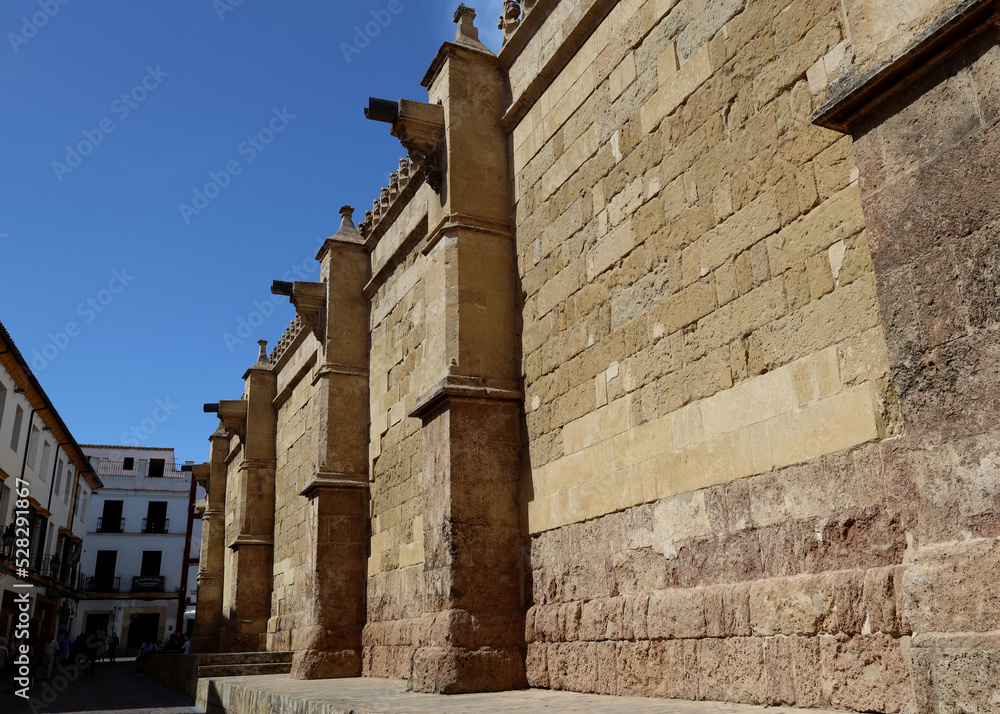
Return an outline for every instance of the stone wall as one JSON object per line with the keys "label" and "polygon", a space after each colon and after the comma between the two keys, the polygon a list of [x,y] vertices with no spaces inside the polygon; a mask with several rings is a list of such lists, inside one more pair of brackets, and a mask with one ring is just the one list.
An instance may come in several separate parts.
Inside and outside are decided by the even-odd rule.
{"label": "stone wall", "polygon": [[606,692],[898,711],[908,700],[907,630],[891,617],[872,625],[867,613],[896,604],[892,585],[907,545],[897,505],[888,502],[878,441],[900,431],[850,138],[811,124],[811,114],[826,98],[826,82],[845,53],[845,24],[840,2],[682,2],[618,2],[513,128],[515,207],[519,267],[524,294],[523,360],[530,471],[525,483],[534,605],[528,616],[529,681],[536,686]]}
{"label": "stone wall", "polygon": [[[988,584],[1000,573],[996,347],[1000,318],[996,239],[998,31],[994,1],[916,2],[895,14],[889,4],[826,0],[545,0],[505,6],[505,46],[496,57],[478,42],[471,9],[459,8],[455,41],[443,45],[423,82],[429,102],[400,101],[390,131],[410,151],[356,231],[346,207],[342,229],[321,249],[322,283],[275,284],[296,305],[298,319],[273,356],[252,367],[242,408],[248,425],[274,378],[275,512],[268,648],[296,650],[293,677],[400,676],[419,692],[485,691],[530,686],[577,691],[885,712],[988,711],[1000,661],[1000,610]],[[255,440],[223,401],[215,444],[228,434],[227,544],[234,537],[250,468],[266,474]],[[224,566],[230,630],[240,609],[236,555]],[[266,518],[242,527],[243,547],[267,554]]]}
{"label": "stone wall", "polygon": [[364,672],[367,676],[409,678],[414,650],[419,642],[420,619],[423,614],[423,537],[421,477],[422,464],[420,420],[409,416],[418,398],[431,386],[423,357],[427,350],[427,256],[412,248],[427,237],[427,203],[434,193],[415,176],[407,194],[392,203],[394,217],[385,221],[380,232],[369,234],[372,250],[370,383],[370,425],[371,533],[367,593],[368,621],[364,631]]}
{"label": "stone wall", "polygon": [[317,358],[317,341],[312,333],[307,333],[295,341],[276,364],[279,398],[278,412],[273,583],[271,615],[268,625],[268,651],[290,651],[303,646],[295,634],[307,625],[305,616],[315,596],[313,585],[307,573],[309,555],[313,548],[313,541],[307,526],[308,502],[300,496],[311,474],[312,419],[314,390],[309,373]]}
{"label": "stone wall", "polygon": [[861,172],[861,188],[877,276],[879,303],[886,328],[890,362],[907,431],[886,453],[886,465],[905,501],[904,522],[913,545],[903,581],[905,610],[915,635],[910,660],[915,711],[996,711],[1000,658],[1000,611],[992,584],[1000,571],[1000,436],[994,420],[1000,406],[997,335],[1000,319],[997,187],[1000,150],[1000,40],[998,6],[993,2],[958,2],[932,21],[881,75],[850,74],[834,91],[835,99],[818,117],[823,122],[850,96],[856,100],[840,122],[851,130]]}

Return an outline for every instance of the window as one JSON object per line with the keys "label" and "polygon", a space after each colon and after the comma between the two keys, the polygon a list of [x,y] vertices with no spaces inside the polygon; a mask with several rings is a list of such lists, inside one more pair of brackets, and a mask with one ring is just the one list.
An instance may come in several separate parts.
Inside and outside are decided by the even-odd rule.
{"label": "window", "polygon": [[[34,524],[30,536],[31,558],[36,569],[40,567],[44,552],[45,539],[47,534],[48,522],[47,518],[36,512],[34,514]],[[31,511],[35,511],[32,507]]]}
{"label": "window", "polygon": [[159,576],[162,556],[162,551],[143,551],[140,576]]}
{"label": "window", "polygon": [[37,464],[38,444],[40,437],[40,430],[36,427],[33,426],[31,429],[28,442],[28,467],[35,472]]}
{"label": "window", "polygon": [[134,471],[134,457],[125,457],[123,461],[123,471]]}
{"label": "window", "polygon": [[0,426],[3,422],[4,409],[7,395],[7,390],[6,386],[0,383]]}
{"label": "window", "polygon": [[98,532],[107,533],[119,533],[123,532],[123,520],[122,516],[123,508],[123,500],[105,500],[103,504],[103,510],[102,515],[98,522]]}
{"label": "window", "polygon": [[148,533],[167,533],[167,528],[168,522],[166,517],[167,511],[167,502],[149,501],[147,508],[147,516],[143,525],[143,532]]}
{"label": "window", "polygon": [[110,592],[115,590],[114,583],[116,569],[117,551],[111,550],[97,550],[94,578],[95,584],[95,590],[102,592]]}
{"label": "window", "polygon": [[164,459],[151,459],[150,462],[149,473],[149,477],[163,477],[164,473],[165,461]]}
{"label": "window", "polygon": [[51,456],[51,445],[45,440],[42,447],[42,456],[40,470],[40,475],[43,480],[48,480],[49,476],[49,468]]}
{"label": "window", "polygon": [[4,527],[8,524],[7,511],[11,499],[12,489],[0,482],[0,528]]}
{"label": "window", "polygon": [[[59,495],[60,491],[62,477],[63,471],[63,462],[61,458],[58,458],[57,460],[55,481],[54,486],[55,495]],[[66,500],[64,497],[64,502]]]}
{"label": "window", "polygon": [[23,409],[18,405],[16,409],[11,440],[10,445],[12,450],[16,453],[19,449],[20,432],[24,414]]}

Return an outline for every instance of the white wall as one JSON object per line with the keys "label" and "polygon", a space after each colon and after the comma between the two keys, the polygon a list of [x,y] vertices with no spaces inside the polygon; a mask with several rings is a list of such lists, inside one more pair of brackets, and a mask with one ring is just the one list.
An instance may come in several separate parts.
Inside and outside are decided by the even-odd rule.
{"label": "white wall", "polygon": [[[100,465],[96,459],[105,458],[117,463],[127,456],[137,461],[161,458],[174,463],[173,449],[137,449],[128,447],[83,445],[83,450],[87,453],[104,484],[104,488],[94,497],[87,520],[87,534],[82,561],[83,571],[87,576],[95,574],[97,554],[99,550],[113,550],[117,552],[115,575],[121,578],[120,588],[122,592],[130,591],[133,577],[140,575],[143,551],[161,551],[160,575],[165,576],[165,591],[178,591],[181,586],[181,575],[184,567],[186,532],[190,495],[191,473],[187,471],[182,478],[170,477],[126,476],[101,474],[108,469]],[[97,533],[97,520],[103,517],[104,501],[123,501],[122,515],[125,520],[125,533]],[[168,534],[150,534],[142,532],[143,520],[147,518],[149,502],[167,502]],[[196,552],[200,545],[200,533],[197,542],[191,547]]]}

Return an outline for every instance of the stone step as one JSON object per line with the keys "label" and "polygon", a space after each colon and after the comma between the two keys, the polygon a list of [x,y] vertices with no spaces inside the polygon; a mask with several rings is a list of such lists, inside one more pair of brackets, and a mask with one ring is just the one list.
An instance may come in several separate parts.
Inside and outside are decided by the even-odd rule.
{"label": "stone step", "polygon": [[198,678],[228,677],[254,675],[287,674],[291,671],[292,662],[262,662],[264,663],[204,665],[198,667]]}
{"label": "stone step", "polygon": [[281,651],[279,652],[253,652],[201,654],[197,655],[198,666],[233,665],[273,663],[292,663],[293,651]]}

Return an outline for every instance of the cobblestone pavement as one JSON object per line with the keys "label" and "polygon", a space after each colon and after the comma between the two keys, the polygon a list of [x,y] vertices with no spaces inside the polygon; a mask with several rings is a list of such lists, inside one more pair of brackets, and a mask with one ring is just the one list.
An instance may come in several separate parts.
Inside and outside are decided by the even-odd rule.
{"label": "cobblestone pavement", "polygon": [[[545,690],[529,690],[489,694],[435,695],[405,692],[405,681],[365,678],[309,681],[293,680],[287,675],[262,675],[214,679],[221,700],[242,704],[255,711],[264,711],[265,701],[269,710],[296,714],[308,712],[312,714],[369,714],[398,713],[485,714],[504,712],[583,712],[590,714],[777,714],[817,714],[817,710],[757,706],[613,696],[604,696]],[[279,706],[274,698],[275,694],[281,700]],[[327,706],[316,706],[321,701]],[[273,696],[260,696],[266,692]]]}
{"label": "cobblestone pavement", "polygon": [[123,714],[187,714],[200,711],[190,701],[152,682],[142,675],[134,672],[134,662],[126,661],[114,664],[104,663],[98,664],[93,677],[88,679],[81,678],[67,683],[58,679],[55,672],[52,684],[61,687],[66,684],[61,693],[43,683],[31,689],[31,700],[27,701],[4,691],[0,692],[0,714],[55,713],[100,714],[119,712]]}

